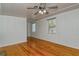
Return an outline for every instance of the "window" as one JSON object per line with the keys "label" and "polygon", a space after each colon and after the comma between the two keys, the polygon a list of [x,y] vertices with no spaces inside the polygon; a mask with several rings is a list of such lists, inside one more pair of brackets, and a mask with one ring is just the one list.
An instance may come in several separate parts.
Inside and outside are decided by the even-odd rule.
{"label": "window", "polygon": [[36,23],[33,23],[32,26],[32,32],[36,32]]}
{"label": "window", "polygon": [[49,19],[48,20],[48,33],[52,33],[50,34],[55,33],[56,33],[56,17]]}

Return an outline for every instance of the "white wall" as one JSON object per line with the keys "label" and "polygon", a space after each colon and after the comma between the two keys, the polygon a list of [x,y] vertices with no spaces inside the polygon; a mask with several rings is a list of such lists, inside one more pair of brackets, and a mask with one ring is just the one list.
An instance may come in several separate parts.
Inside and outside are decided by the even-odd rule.
{"label": "white wall", "polygon": [[13,44],[24,42],[26,42],[27,36],[26,32],[27,34],[26,30],[27,31],[26,27],[27,28],[26,22],[26,18],[23,18],[11,16],[5,16],[7,15],[3,16],[5,15],[0,15],[0,47],[1,47]]}
{"label": "white wall", "polygon": [[[79,9],[77,9],[70,11],[66,12],[53,16],[48,17],[37,21],[37,32],[36,33],[32,33],[32,36],[38,38],[46,40],[60,44],[71,47],[79,49]],[[52,17],[56,17],[57,19],[56,18],[57,25],[56,29],[57,33],[55,34],[48,34],[48,26],[47,19],[52,18]]]}

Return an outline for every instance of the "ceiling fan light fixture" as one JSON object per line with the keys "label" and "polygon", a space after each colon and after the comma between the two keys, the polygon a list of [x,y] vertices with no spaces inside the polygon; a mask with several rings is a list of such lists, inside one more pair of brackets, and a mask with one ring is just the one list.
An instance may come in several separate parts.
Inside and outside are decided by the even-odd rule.
{"label": "ceiling fan light fixture", "polygon": [[42,14],[46,13],[48,11],[44,10],[39,10],[39,13]]}
{"label": "ceiling fan light fixture", "polygon": [[44,14],[44,12],[40,10],[39,12],[40,14]]}
{"label": "ceiling fan light fixture", "polygon": [[45,13],[48,11],[44,10],[42,11]]}

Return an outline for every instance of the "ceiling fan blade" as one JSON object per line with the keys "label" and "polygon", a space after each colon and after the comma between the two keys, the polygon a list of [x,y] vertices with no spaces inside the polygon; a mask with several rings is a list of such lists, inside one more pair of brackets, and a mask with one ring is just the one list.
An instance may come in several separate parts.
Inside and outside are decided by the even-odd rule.
{"label": "ceiling fan blade", "polygon": [[38,14],[38,10],[36,13],[33,14],[36,15]]}
{"label": "ceiling fan blade", "polygon": [[36,9],[34,8],[26,8],[29,9]]}
{"label": "ceiling fan blade", "polygon": [[33,8],[30,7],[26,9],[37,9],[38,7],[39,6],[34,6]]}
{"label": "ceiling fan blade", "polygon": [[50,7],[47,8],[51,9],[57,9],[59,7],[57,6],[54,6]]}

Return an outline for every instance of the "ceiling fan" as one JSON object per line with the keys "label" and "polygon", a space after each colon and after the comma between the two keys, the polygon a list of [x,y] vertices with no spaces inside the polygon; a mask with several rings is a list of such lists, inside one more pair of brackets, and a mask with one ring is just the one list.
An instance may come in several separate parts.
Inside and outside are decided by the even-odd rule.
{"label": "ceiling fan", "polygon": [[37,6],[26,8],[29,9],[37,9],[38,11],[34,13],[34,15],[41,14],[49,14],[48,10],[46,9],[57,9],[58,7],[58,6],[46,7],[46,3],[41,3]]}

